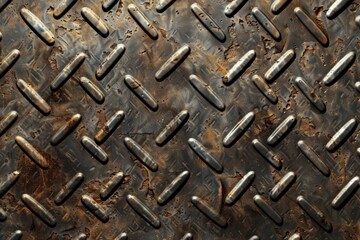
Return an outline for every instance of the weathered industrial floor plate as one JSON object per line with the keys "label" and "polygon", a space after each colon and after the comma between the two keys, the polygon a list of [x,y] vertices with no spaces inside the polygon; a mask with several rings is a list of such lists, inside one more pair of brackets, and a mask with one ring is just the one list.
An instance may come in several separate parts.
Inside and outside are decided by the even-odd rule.
{"label": "weathered industrial floor plate", "polygon": [[0,0],[0,239],[282,239],[360,239],[360,134],[358,124],[360,120],[360,0],[232,0],[101,0]]}

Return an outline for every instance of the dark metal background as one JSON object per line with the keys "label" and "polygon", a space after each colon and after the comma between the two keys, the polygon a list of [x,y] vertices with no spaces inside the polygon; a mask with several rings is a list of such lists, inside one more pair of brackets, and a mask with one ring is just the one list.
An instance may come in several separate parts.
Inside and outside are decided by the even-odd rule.
{"label": "dark metal background", "polygon": [[[5,120],[0,125],[4,131],[0,139],[0,189],[3,193],[0,199],[0,230],[0,238],[47,239],[112,239],[125,232],[129,239],[221,239],[248,239],[254,236],[267,239],[360,239],[359,174],[360,170],[359,131],[356,127],[359,120],[359,62],[357,57],[360,45],[359,32],[359,2],[346,0],[306,1],[234,0],[241,5],[233,16],[227,17],[224,11],[230,1],[200,0],[196,1],[186,0],[169,1],[170,5],[158,12],[161,0],[118,0],[107,10],[100,1],[83,0],[75,1],[52,1],[0,0],[1,60],[16,48],[21,54],[8,69],[4,69],[6,62],[1,62],[0,99],[1,113],[4,118],[18,116],[13,122]],[[89,153],[80,141],[85,135],[94,140],[95,135],[116,112],[124,110],[124,119],[106,141],[99,146],[108,154],[108,161],[102,163]],[[295,56],[275,78],[267,83],[279,100],[275,104],[268,100],[251,80],[256,73],[261,79],[283,54],[290,49],[294,50]],[[170,121],[183,110],[187,110],[189,116],[167,144],[157,145],[155,139]],[[55,91],[49,87],[68,63],[80,52],[87,54],[85,60],[59,89]],[[120,43],[124,44],[125,51],[121,58],[103,79],[98,79],[94,73],[111,51]],[[187,44],[191,52],[163,79],[155,79],[156,73],[175,52]],[[158,204],[157,199],[163,190],[183,171],[189,171],[190,177],[166,204]],[[224,85],[226,73],[250,50],[254,50],[257,56],[231,84]],[[224,203],[228,194],[249,171],[255,171],[255,177],[241,197],[232,206]],[[232,145],[224,147],[223,140],[237,123],[249,112],[254,112],[254,119]],[[197,139],[223,168],[223,172],[214,170],[197,155],[188,142],[190,138]],[[125,143],[128,136],[150,154],[158,169],[151,169],[140,162]],[[52,137],[75,114],[81,114],[81,121],[64,140],[54,147],[50,142]],[[289,115],[295,116],[296,122],[277,144],[269,145],[266,140]],[[85,178],[59,207],[54,201],[58,193],[78,172]],[[52,112],[43,114],[35,106],[33,91],[22,94],[18,79],[24,80],[49,104]],[[271,189],[291,170],[296,176],[295,181],[287,187],[278,201],[270,199]],[[298,145],[300,140],[312,148],[331,172],[323,174],[304,154]],[[100,198],[100,191],[117,172],[124,172],[123,182],[107,200]],[[252,143],[256,138],[277,156],[272,159],[281,159],[281,167],[276,168],[257,152]],[[48,169],[43,169],[27,156],[31,151],[19,147],[23,141],[20,137],[26,139],[48,163]],[[161,223],[151,225],[143,219],[144,209],[133,210],[136,206],[128,195],[135,196],[155,214]],[[296,84],[296,77],[302,77],[309,86],[309,98],[325,102],[326,111],[318,111]],[[141,101],[145,93],[135,94],[141,87],[124,81],[125,75],[132,75],[156,100],[148,106]],[[108,28],[109,33],[96,31],[99,25],[84,19],[84,7],[91,9]],[[86,77],[103,93],[105,100],[95,101],[85,89],[88,85],[81,83],[81,77]],[[272,37],[266,30],[271,28],[271,22],[263,25],[255,8],[261,9],[282,35]],[[102,221],[96,217],[96,210],[85,206],[89,196],[105,211]],[[343,134],[336,141],[340,142],[334,152],[327,150],[326,145],[338,131]],[[134,4],[152,25],[141,25],[130,4]],[[330,77],[336,77],[333,84],[327,84],[322,80],[337,63],[344,70],[330,73]],[[347,197],[340,207],[332,206],[332,202],[343,188]],[[207,84],[197,90],[192,84],[192,73]],[[209,87],[213,90],[226,107],[209,99]],[[197,196],[209,206],[200,212],[193,196]],[[332,14],[328,11],[332,4],[345,4],[342,8]],[[41,38],[49,30],[54,36],[54,44]],[[297,6],[309,17],[304,24],[300,20]],[[348,63],[338,63],[352,51],[356,54]],[[70,7],[62,16],[58,15],[61,2]],[[304,202],[300,196],[317,211],[312,212],[301,207]],[[285,4],[278,12],[272,12],[272,4]],[[32,23],[24,8],[38,17]],[[265,201],[265,211],[261,208],[255,194]],[[8,180],[9,174],[18,174],[18,180]],[[197,5],[205,12],[196,16]],[[352,119],[354,124],[346,129],[346,123]],[[213,21],[210,28],[205,28],[211,17]],[[283,219],[276,224],[276,213]],[[40,20],[48,30],[39,26]],[[213,211],[213,222],[209,211]]]}

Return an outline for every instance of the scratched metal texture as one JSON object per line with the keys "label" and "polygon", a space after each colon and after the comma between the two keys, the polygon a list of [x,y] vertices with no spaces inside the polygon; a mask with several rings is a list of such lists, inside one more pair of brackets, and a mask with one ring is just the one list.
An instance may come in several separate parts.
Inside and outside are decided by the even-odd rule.
{"label": "scratched metal texture", "polygon": [[[0,97],[1,121],[0,157],[0,239],[158,239],[360,239],[360,233],[360,158],[359,130],[357,126],[360,110],[359,56],[360,38],[359,1],[343,0],[320,1],[220,0],[176,0],[172,1],[148,0],[93,1],[89,0],[53,1],[0,0],[0,57],[3,61],[14,48],[20,52],[18,59],[1,62]],[[102,62],[119,43],[125,46],[124,54],[101,80],[95,73]],[[103,143],[83,141],[93,139],[117,111],[122,111],[124,118]],[[231,83],[226,84],[226,74],[250,49],[257,55]],[[184,109],[188,112],[179,121],[179,127],[164,144],[157,144],[156,138],[171,120]],[[165,77],[158,80],[157,72],[170,57],[183,46],[189,51]],[[79,53],[85,53],[85,61],[68,74],[69,78],[58,88],[50,87],[59,74],[66,74],[65,66]],[[159,204],[158,199],[163,190],[183,172],[187,175],[167,203]],[[55,203],[56,196],[75,175],[84,177],[60,205]],[[79,121],[58,144],[50,144],[54,134],[74,116]],[[124,177],[107,199],[101,198],[100,193],[110,179],[121,171]],[[244,192],[230,204],[226,200],[230,192],[249,172],[253,178],[243,184]],[[215,160],[211,168],[190,146],[197,140]],[[274,68],[278,76],[267,82],[268,71],[285,52],[294,56],[288,61],[280,61],[284,68]],[[272,189],[285,175],[292,179],[282,192],[276,201],[271,198]],[[38,152],[44,162],[37,164],[28,155],[34,151],[21,148],[25,138]],[[144,158],[129,151],[129,137],[151,155]],[[105,152],[108,160],[98,160],[85,148],[86,142]],[[254,148],[254,138],[266,146],[272,164]],[[136,11],[132,14],[134,4],[151,23],[142,26]],[[302,142],[317,153],[307,158],[300,148]],[[91,17],[85,20],[90,8],[103,22],[91,23]],[[241,4],[230,16],[225,15],[228,4]],[[300,79],[308,84],[308,97],[299,89]],[[280,138],[276,144],[268,144],[268,137],[273,133]],[[255,77],[267,88],[262,92],[253,83]],[[231,130],[238,122],[244,132],[231,134]],[[22,93],[19,78],[31,85]],[[102,92],[102,98],[84,90],[89,86],[93,91]],[[286,124],[281,125],[286,118],[293,123],[285,134]],[[146,99],[146,92],[134,93],[146,88],[154,101]],[[63,3],[67,8],[61,16],[58,5]],[[153,212],[147,222],[145,206]],[[259,10],[273,23],[265,23]],[[136,79],[143,87],[126,81]],[[316,211],[303,209],[304,202]],[[166,8],[158,7],[163,2],[170,2]],[[228,135],[235,138],[233,142],[225,140]],[[139,206],[133,203],[134,196],[140,201]],[[205,28],[211,16],[211,28]],[[6,177],[10,175],[18,177],[11,181]],[[45,100],[41,103],[35,91]],[[276,5],[284,5],[274,13]],[[144,164],[150,157],[150,167]],[[34,21],[28,11],[38,18]],[[107,8],[104,4],[114,2]],[[181,59],[175,56],[174,63]],[[264,94],[272,95],[269,100]],[[15,119],[7,122],[6,117]],[[315,161],[323,167],[316,167]],[[193,87],[199,82],[200,88]]]}

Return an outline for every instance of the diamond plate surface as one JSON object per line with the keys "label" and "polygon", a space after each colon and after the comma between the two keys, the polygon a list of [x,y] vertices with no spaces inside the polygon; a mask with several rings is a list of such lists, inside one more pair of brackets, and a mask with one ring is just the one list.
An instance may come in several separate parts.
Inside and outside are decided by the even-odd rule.
{"label": "diamond plate surface", "polygon": [[266,0],[149,0],[67,0],[53,1],[0,0],[0,110],[0,239],[351,239],[360,239],[360,190],[359,97],[360,89],[359,72],[360,26],[359,1],[346,0],[316,1]]}

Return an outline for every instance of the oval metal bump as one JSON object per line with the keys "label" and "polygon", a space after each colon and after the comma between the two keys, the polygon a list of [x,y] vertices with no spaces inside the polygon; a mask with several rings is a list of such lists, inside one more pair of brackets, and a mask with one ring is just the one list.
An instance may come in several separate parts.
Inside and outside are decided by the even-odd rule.
{"label": "oval metal bump", "polygon": [[260,240],[260,239],[257,235],[255,235],[253,236],[248,240]]}
{"label": "oval metal bump", "polygon": [[55,19],[59,19],[65,15],[75,4],[78,1],[76,0],[61,0],[57,6],[56,6],[54,10],[53,15]]}
{"label": "oval metal bump", "polygon": [[85,77],[81,77],[80,79],[80,83],[83,88],[87,93],[96,103],[101,104],[104,102],[105,98],[102,92],[92,81]]}
{"label": "oval metal bump", "polygon": [[216,94],[210,86],[210,85],[206,83],[201,79],[195,75],[193,75],[193,74],[189,76],[189,80],[191,84],[206,100],[220,111],[224,111],[225,109],[225,105],[218,95]]}
{"label": "oval metal bump", "polygon": [[173,54],[172,55],[160,68],[156,73],[155,76],[155,78],[159,81],[163,80],[171,74],[187,57],[190,54],[191,50],[189,46],[188,45],[184,45]]}
{"label": "oval metal bump", "polygon": [[191,6],[191,9],[194,14],[207,30],[217,39],[221,42],[225,42],[226,38],[226,36],[222,30],[218,25],[211,17],[211,16],[202,9],[199,4],[195,3],[194,2]]}
{"label": "oval metal bump", "polygon": [[328,166],[324,163],[316,152],[308,145],[303,141],[301,139],[297,144],[300,149],[302,152],[314,165],[324,176],[330,176],[330,170]]}
{"label": "oval metal bump", "polygon": [[247,1],[248,0],[233,0],[226,6],[224,12],[227,17],[231,17],[235,14],[244,6]]}
{"label": "oval metal bump", "polygon": [[360,81],[359,81],[355,83],[355,87],[360,94]]}
{"label": "oval metal bump", "polygon": [[20,55],[20,51],[16,49],[13,49],[0,63],[0,78],[2,78],[11,68],[16,62],[19,59]]}
{"label": "oval metal bump", "polygon": [[100,80],[104,78],[114,67],[121,58],[123,55],[126,49],[124,44],[117,44],[116,46],[104,60],[101,64],[97,69],[95,75],[96,73],[96,78]]}
{"label": "oval metal bump", "polygon": [[295,80],[295,82],[297,86],[302,92],[309,101],[322,113],[324,113],[326,110],[326,106],[324,103],[317,94],[314,93],[314,89],[309,86],[302,77],[297,77]]}
{"label": "oval metal bump", "polygon": [[86,240],[87,239],[87,235],[83,233],[81,233],[75,237],[75,240]]}
{"label": "oval metal bump", "polygon": [[87,7],[83,7],[81,10],[81,14],[88,24],[99,34],[103,37],[107,37],[109,35],[109,31],[108,27],[105,23],[94,11]]}
{"label": "oval metal bump", "polygon": [[69,80],[72,76],[84,62],[87,56],[85,53],[79,53],[70,61],[51,83],[50,87],[52,91],[56,91],[65,84],[65,82]]}
{"label": "oval metal bump", "polygon": [[240,139],[242,135],[246,132],[251,125],[255,117],[255,116],[253,112],[249,112],[235,125],[225,137],[223,140],[223,145],[226,147],[231,147],[234,143]]}
{"label": "oval metal bump", "polygon": [[121,184],[124,178],[124,176],[123,172],[118,172],[113,176],[112,176],[110,180],[106,183],[104,187],[101,189],[100,194],[101,199],[104,200],[108,199],[117,189]]}
{"label": "oval metal bump", "polygon": [[297,201],[300,207],[318,224],[325,230],[328,232],[331,232],[332,230],[332,225],[326,219],[323,213],[324,212],[322,212],[313,206],[306,200],[301,195],[297,197]]}
{"label": "oval metal bump", "polygon": [[300,234],[299,233],[295,233],[289,237],[289,240],[301,240],[302,239]]}
{"label": "oval metal bump", "polygon": [[98,132],[95,137],[95,141],[99,144],[100,144],[106,141],[111,134],[113,133],[123,120],[125,116],[125,112],[120,110],[115,113]]}
{"label": "oval metal bump", "polygon": [[345,55],[341,60],[337,62],[333,68],[326,74],[322,81],[326,86],[330,86],[336,82],[339,78],[341,78],[352,65],[355,61],[356,57],[356,53],[353,51],[351,51]]}
{"label": "oval metal bump", "polygon": [[354,118],[352,118],[339,129],[335,134],[329,141],[326,145],[326,149],[330,152],[333,152],[337,150],[351,135],[355,130],[357,126],[357,120]]}
{"label": "oval metal bump", "polygon": [[137,143],[132,139],[128,137],[125,137],[124,142],[125,145],[131,153],[135,155],[137,159],[141,162],[152,171],[154,171],[154,172],[158,170],[158,164],[156,163],[151,155]]}
{"label": "oval metal bump", "polygon": [[169,122],[161,132],[160,132],[155,141],[157,145],[162,146],[168,142],[181,128],[186,122],[188,120],[189,116],[189,114],[187,110],[183,110]]}
{"label": "oval metal bump", "polygon": [[303,11],[300,7],[296,7],[294,10],[295,15],[299,18],[300,21],[315,38],[320,43],[325,47],[327,47],[329,43],[328,37],[322,30],[308,15],[308,14]]}
{"label": "oval metal bump", "polygon": [[18,79],[17,82],[17,86],[19,90],[28,101],[40,112],[44,115],[46,116],[50,114],[51,110],[51,108],[45,100],[33,89],[31,85],[27,83],[23,80],[22,79]]}
{"label": "oval metal bump", "polygon": [[253,198],[254,201],[257,206],[271,219],[278,225],[282,225],[283,221],[282,217],[266,202],[262,199],[260,195],[255,195]]}
{"label": "oval metal bump", "polygon": [[139,81],[134,78],[133,76],[129,75],[125,75],[125,76],[124,80],[129,89],[148,107],[153,111],[157,111],[158,107],[158,105],[155,99],[151,94],[151,93],[146,90]]}
{"label": "oval metal bump", "polygon": [[8,239],[9,240],[20,240],[22,238],[23,234],[21,230],[16,230],[13,234],[12,233]]}
{"label": "oval metal bump", "polygon": [[295,181],[296,180],[296,176],[294,172],[288,172],[285,176],[281,178],[281,179],[272,189],[270,194],[270,198],[274,201],[277,201],[285,194]]}
{"label": "oval metal bump", "polygon": [[203,200],[196,196],[191,197],[191,201],[195,207],[207,217],[215,223],[221,227],[224,228],[227,226],[227,222],[225,218],[223,217],[218,213]]}
{"label": "oval metal bump", "polygon": [[272,82],[284,71],[289,67],[296,57],[295,51],[293,49],[289,49],[277,60],[265,74],[265,80],[268,82]]}
{"label": "oval metal bump", "polygon": [[175,0],[159,0],[157,5],[156,7],[156,11],[160,13],[164,12],[167,8],[175,2]]}
{"label": "oval metal bump", "polygon": [[223,167],[209,152],[200,142],[193,138],[188,139],[188,143],[191,148],[205,163],[219,174],[223,172]]}
{"label": "oval metal bump", "polygon": [[156,29],[150,21],[143,13],[144,12],[140,11],[138,7],[133,4],[129,4],[128,7],[128,11],[133,18],[135,20],[148,36],[154,40],[155,40],[158,38],[158,34]]}
{"label": "oval metal bump", "polygon": [[270,145],[274,145],[281,141],[289,131],[293,128],[296,123],[296,119],[294,115],[290,115],[276,128],[272,134],[268,137],[267,142]]}
{"label": "oval metal bump", "polygon": [[20,176],[20,172],[19,171],[15,171],[13,172],[7,174],[7,175],[0,178],[0,200],[7,192],[16,182]]}
{"label": "oval metal bump", "polygon": [[128,237],[127,233],[124,232],[120,234],[113,240],[127,240],[128,238]]}
{"label": "oval metal bump", "polygon": [[22,137],[16,135],[15,140],[17,144],[24,153],[35,163],[40,167],[43,169],[47,169],[49,166],[49,164],[47,160],[43,157],[41,153],[36,150],[29,142]]}
{"label": "oval metal bump", "polygon": [[276,155],[266,146],[257,139],[252,140],[252,144],[256,151],[266,160],[274,167],[277,169],[281,169],[282,165],[282,162],[280,158]]}
{"label": "oval metal bump", "polygon": [[333,200],[331,204],[333,208],[338,210],[342,208],[350,199],[355,194],[357,190],[360,186],[360,179],[357,175],[356,177],[352,178],[341,190],[336,196]]}
{"label": "oval metal bump", "polygon": [[278,14],[292,1],[290,0],[275,0],[271,5],[271,10],[273,14]]}
{"label": "oval metal bump", "polygon": [[108,214],[106,212],[94,199],[87,195],[82,195],[81,200],[81,201],[86,208],[94,215],[100,220],[104,223],[108,222],[109,218]]}
{"label": "oval metal bump", "polygon": [[72,132],[74,131],[81,121],[81,115],[79,114],[75,114],[67,121],[68,122],[61,127],[57,131],[52,137],[50,141],[50,143],[54,146],[58,145],[61,142]]}
{"label": "oval metal bump", "polygon": [[99,144],[105,142],[116,129],[124,119],[125,115],[124,111],[120,111],[117,111],[105,124],[99,131],[96,135],[95,137],[95,141]]}
{"label": "oval metal bump", "polygon": [[55,44],[55,37],[53,34],[38,17],[35,16],[32,12],[25,8],[22,8],[20,12],[22,17],[27,24],[30,28],[30,29],[36,33],[36,35],[40,37],[47,45],[51,46]]}
{"label": "oval metal bump", "polygon": [[174,196],[186,183],[190,176],[190,175],[189,171],[184,171],[176,177],[162,192],[157,199],[158,204],[163,205],[167,203],[170,199],[174,197]]}
{"label": "oval metal bump", "polygon": [[14,124],[18,117],[18,113],[15,111],[11,111],[7,114],[6,114],[4,118],[0,120],[0,137]]}
{"label": "oval metal bump", "polygon": [[106,164],[108,161],[108,157],[105,151],[98,146],[92,139],[86,136],[83,136],[81,140],[81,142],[84,147],[92,156],[98,160],[103,164]]}
{"label": "oval metal bump", "polygon": [[84,178],[83,174],[80,172],[73,177],[73,178],[69,180],[66,184],[59,192],[55,197],[54,201],[56,205],[60,206],[61,205],[70,197],[81,184],[83,182]]}
{"label": "oval metal bump", "polygon": [[253,75],[252,80],[252,81],[254,84],[258,89],[272,104],[276,104],[278,102],[278,98],[272,90],[268,85],[263,78],[258,75]]}
{"label": "oval metal bump", "polygon": [[355,22],[359,28],[360,26],[360,16],[356,16],[355,21]]}
{"label": "oval metal bump", "polygon": [[117,0],[106,0],[102,1],[102,7],[103,11],[107,12],[111,10],[116,4],[116,3],[120,2]]}
{"label": "oval metal bump", "polygon": [[254,171],[250,171],[236,184],[226,197],[225,202],[225,203],[229,205],[233,205],[247,190],[249,188],[255,177],[255,173]]}
{"label": "oval metal bump", "polygon": [[155,228],[157,229],[161,227],[161,222],[158,216],[149,208],[135,196],[130,194],[128,195],[127,195],[126,199],[129,205],[146,221]]}
{"label": "oval metal bump", "polygon": [[7,218],[7,214],[6,214],[5,210],[0,207],[0,222],[4,222]]}
{"label": "oval metal bump", "polygon": [[326,13],[326,15],[328,19],[333,19],[337,17],[353,0],[335,0],[332,5],[331,5]]}
{"label": "oval metal bump", "polygon": [[259,9],[260,8],[255,7],[252,9],[252,13],[255,18],[260,24],[270,35],[275,41],[280,41],[281,39],[281,34],[280,32],[270,19]]}
{"label": "oval metal bump", "polygon": [[193,239],[193,235],[191,233],[187,233],[179,240],[192,240]]}
{"label": "oval metal bump", "polygon": [[239,61],[232,67],[224,77],[223,79],[223,83],[226,85],[230,85],[240,76],[241,76],[252,63],[255,59],[256,58],[256,54],[255,50],[249,50],[245,55],[241,57]]}
{"label": "oval metal bump", "polygon": [[58,223],[57,222],[54,216],[42,205],[36,200],[29,195],[27,194],[23,194],[21,197],[21,198],[24,203],[32,212],[49,226],[52,227],[56,227],[54,226]]}

